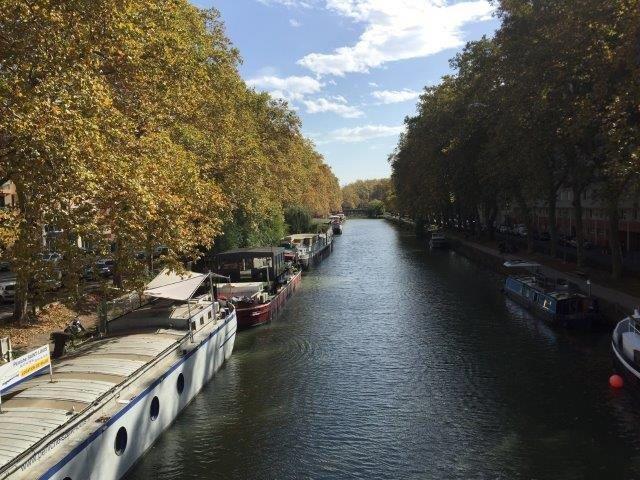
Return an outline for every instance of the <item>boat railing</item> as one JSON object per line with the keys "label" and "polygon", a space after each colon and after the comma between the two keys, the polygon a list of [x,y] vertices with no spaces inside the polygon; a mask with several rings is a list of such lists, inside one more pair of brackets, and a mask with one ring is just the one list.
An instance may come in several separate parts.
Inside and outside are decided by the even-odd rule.
{"label": "boat railing", "polygon": [[101,303],[98,308],[99,328],[100,332],[106,332],[108,328],[108,323],[129,313],[147,304],[151,301],[151,298],[137,291],[133,291],[113,300]]}

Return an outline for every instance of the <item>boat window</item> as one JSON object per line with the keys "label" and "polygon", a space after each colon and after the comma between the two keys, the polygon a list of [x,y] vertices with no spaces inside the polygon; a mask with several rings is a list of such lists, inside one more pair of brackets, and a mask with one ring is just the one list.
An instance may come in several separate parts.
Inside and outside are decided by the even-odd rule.
{"label": "boat window", "polygon": [[158,397],[154,396],[151,403],[150,408],[150,418],[153,422],[154,421],[158,418],[159,414],[159,410],[160,406]]}
{"label": "boat window", "polygon": [[212,317],[212,313],[210,310],[208,313],[208,319],[211,319]]}
{"label": "boat window", "polygon": [[204,323],[204,316],[200,318],[200,325],[202,326]]}
{"label": "boat window", "polygon": [[127,432],[125,427],[120,427],[117,433],[114,445],[115,454],[119,456],[124,453],[127,445]]}
{"label": "boat window", "polygon": [[516,280],[512,278],[508,278],[506,284],[507,289],[515,293],[522,294],[522,284]]}
{"label": "boat window", "polygon": [[180,373],[177,380],[177,390],[178,394],[182,394],[182,393],[184,390],[185,382],[184,375],[181,373]]}

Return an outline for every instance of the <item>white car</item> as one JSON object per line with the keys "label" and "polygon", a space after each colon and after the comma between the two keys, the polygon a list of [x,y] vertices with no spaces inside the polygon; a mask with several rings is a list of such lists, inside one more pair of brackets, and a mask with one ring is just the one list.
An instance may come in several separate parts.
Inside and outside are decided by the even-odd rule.
{"label": "white car", "polygon": [[10,282],[4,282],[0,283],[0,303],[13,302],[15,297],[15,290],[16,284],[15,280]]}
{"label": "white car", "polygon": [[528,231],[526,225],[522,224],[521,224],[516,227],[515,232],[518,235],[522,237],[526,237],[528,235]]}
{"label": "white car", "polygon": [[42,260],[48,262],[56,263],[62,259],[62,255],[60,253],[54,252],[47,252],[42,254]]}

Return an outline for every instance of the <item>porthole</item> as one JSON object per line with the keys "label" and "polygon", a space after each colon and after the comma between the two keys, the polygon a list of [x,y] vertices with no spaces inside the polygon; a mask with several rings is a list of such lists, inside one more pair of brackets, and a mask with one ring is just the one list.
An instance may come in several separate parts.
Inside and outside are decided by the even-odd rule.
{"label": "porthole", "polygon": [[127,445],[127,431],[125,427],[120,427],[117,433],[114,445],[115,454],[119,456],[124,453]]}
{"label": "porthole", "polygon": [[185,382],[184,375],[181,373],[180,373],[177,380],[177,390],[178,394],[182,394],[182,393],[184,390]]}
{"label": "porthole", "polygon": [[153,421],[157,419],[159,415],[159,410],[160,406],[158,397],[154,396],[151,402],[150,409],[150,419]]}

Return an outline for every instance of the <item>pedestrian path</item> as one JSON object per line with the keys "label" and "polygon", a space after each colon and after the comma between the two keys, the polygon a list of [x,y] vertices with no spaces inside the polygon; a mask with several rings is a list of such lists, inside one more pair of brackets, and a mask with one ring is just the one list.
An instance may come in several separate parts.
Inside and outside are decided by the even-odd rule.
{"label": "pedestrian path", "polygon": [[[593,295],[609,302],[616,304],[630,312],[635,308],[640,306],[640,298],[619,291],[596,283],[591,282],[590,287]],[[543,264],[540,271],[546,276],[552,278],[563,278],[577,285],[585,292],[589,292],[589,285],[586,279],[570,273],[558,270]],[[495,257],[506,261],[526,258],[526,255],[501,254],[496,249],[470,241],[458,238],[461,243]]]}

